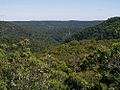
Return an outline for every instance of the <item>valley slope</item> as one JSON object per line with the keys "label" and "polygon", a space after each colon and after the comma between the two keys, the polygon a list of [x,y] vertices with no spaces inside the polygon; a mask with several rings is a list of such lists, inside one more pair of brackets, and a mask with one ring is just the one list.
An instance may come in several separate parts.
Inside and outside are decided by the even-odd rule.
{"label": "valley slope", "polygon": [[[0,90],[112,90],[120,90],[120,39],[119,35],[120,19],[119,17],[115,17],[109,19],[106,21],[100,23],[95,26],[91,24],[86,26],[85,22],[82,26],[77,25],[74,21],[75,24],[65,24],[65,26],[63,22],[45,22],[44,21],[45,25],[41,22],[29,22],[33,25],[28,24],[28,22],[12,22],[1,22],[0,25]],[[67,37],[63,38],[67,32],[68,30],[67,34],[73,33]],[[37,26],[37,23],[40,23],[40,25]],[[42,27],[41,23],[44,25]],[[60,35],[60,39],[58,38]],[[53,41],[52,43],[51,38]],[[42,53],[41,51],[42,48]]]}
{"label": "valley slope", "polygon": [[120,38],[120,18],[118,17],[113,17],[115,18],[110,18],[106,21],[105,21],[102,23],[93,27],[91,27],[81,30],[80,32],[73,35],[69,38],[65,40],[67,41],[64,42],[68,42],[73,40],[77,40],[90,39],[102,40],[103,39],[116,39]]}

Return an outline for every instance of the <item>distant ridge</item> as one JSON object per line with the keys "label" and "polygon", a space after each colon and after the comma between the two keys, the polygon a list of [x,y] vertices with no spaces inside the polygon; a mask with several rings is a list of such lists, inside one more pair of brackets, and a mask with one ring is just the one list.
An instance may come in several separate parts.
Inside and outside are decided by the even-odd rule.
{"label": "distant ridge", "polygon": [[109,19],[105,21],[100,24],[93,27],[91,27],[81,30],[80,32],[73,35],[69,38],[65,40],[65,42],[69,42],[73,40],[77,40],[88,39],[95,39],[99,40],[104,39],[116,39],[120,38],[120,17],[111,17],[113,18],[109,18]]}

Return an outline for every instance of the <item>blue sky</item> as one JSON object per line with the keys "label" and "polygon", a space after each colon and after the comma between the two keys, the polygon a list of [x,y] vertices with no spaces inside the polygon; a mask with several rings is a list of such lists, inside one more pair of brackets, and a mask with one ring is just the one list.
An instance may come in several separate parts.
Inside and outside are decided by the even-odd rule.
{"label": "blue sky", "polygon": [[120,0],[0,0],[0,19],[3,20],[3,19],[6,20],[97,20],[106,19],[110,17],[116,16],[120,16]]}

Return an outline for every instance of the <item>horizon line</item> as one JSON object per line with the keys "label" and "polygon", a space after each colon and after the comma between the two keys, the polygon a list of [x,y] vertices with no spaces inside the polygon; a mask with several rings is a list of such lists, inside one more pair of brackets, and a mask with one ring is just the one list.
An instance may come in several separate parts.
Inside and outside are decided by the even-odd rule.
{"label": "horizon line", "polygon": [[54,20],[55,19],[51,20],[53,19],[49,20],[0,20],[1,21],[5,21],[9,22],[14,21],[22,21],[20,22],[25,21],[29,21],[27,22],[31,21],[35,22],[40,21],[72,21],[70,22],[79,21],[104,21],[108,19],[104,19],[98,20],[100,19],[96,20],[98,19],[92,20],[78,20],[80,19],[76,20],[78,19],[74,20],[71,19],[67,20],[56,20],[58,19]]}

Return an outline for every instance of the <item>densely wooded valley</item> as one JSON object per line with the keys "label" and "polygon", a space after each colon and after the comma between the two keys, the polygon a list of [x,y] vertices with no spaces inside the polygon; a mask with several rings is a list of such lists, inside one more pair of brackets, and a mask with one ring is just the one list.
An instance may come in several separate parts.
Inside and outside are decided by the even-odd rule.
{"label": "densely wooded valley", "polygon": [[0,90],[120,90],[120,17],[114,17],[104,21],[11,21],[7,22],[1,21],[0,24]]}

